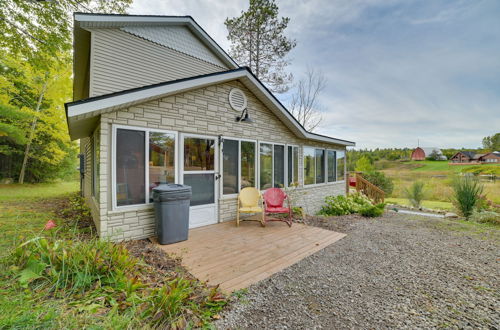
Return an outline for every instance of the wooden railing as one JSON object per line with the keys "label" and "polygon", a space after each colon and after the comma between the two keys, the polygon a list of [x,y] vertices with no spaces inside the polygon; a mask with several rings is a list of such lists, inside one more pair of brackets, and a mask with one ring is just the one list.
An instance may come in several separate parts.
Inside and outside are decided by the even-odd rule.
{"label": "wooden railing", "polygon": [[385,192],[381,189],[362,177],[362,174],[358,172],[355,173],[356,183],[356,187],[355,187],[357,192],[361,192],[371,199],[376,203],[383,203],[385,198]]}

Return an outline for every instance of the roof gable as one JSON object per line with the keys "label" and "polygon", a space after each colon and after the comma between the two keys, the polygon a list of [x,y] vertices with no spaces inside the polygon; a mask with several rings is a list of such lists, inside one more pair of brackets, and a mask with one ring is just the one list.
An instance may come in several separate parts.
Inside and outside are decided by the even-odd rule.
{"label": "roof gable", "polygon": [[[170,16],[136,15],[100,14],[78,13],[74,13],[75,27],[86,29],[99,28],[118,28],[152,41],[159,43],[170,43],[172,41],[178,41],[181,36],[187,37],[185,44],[177,46],[185,51],[191,47],[194,53],[200,53],[199,43],[196,47],[192,46],[196,44],[195,39],[209,50],[218,60],[230,69],[239,68],[238,64],[201,28],[191,16]],[[164,32],[168,32],[166,36],[161,36],[161,33],[156,33],[154,29],[158,29]],[[186,30],[191,32],[191,36],[187,36]],[[185,28],[185,31],[178,28]]]}
{"label": "roof gable", "polygon": [[168,96],[207,86],[235,80],[240,81],[296,135],[302,138],[348,146],[355,146],[354,142],[343,140],[308,132],[304,128],[257,78],[252,74],[248,68],[240,68],[238,69],[171,81],[90,98],[66,104],[66,112],[71,139],[76,139],[84,137],[92,127],[83,130],[84,122],[91,124],[91,119],[96,117],[102,113],[114,111]]}
{"label": "roof gable", "polygon": [[210,50],[185,26],[126,26],[121,28],[121,30],[147,40],[172,49],[219,66],[224,68],[228,67]]}

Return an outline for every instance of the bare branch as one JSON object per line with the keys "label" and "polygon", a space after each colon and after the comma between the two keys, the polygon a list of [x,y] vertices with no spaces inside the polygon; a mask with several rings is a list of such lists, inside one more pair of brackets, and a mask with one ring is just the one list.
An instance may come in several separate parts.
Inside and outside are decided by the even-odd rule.
{"label": "bare branch", "polygon": [[319,126],[322,120],[321,114],[319,110],[318,97],[325,88],[326,86],[326,79],[322,72],[309,68],[308,67],[304,78],[300,79],[290,101],[289,108],[292,114],[306,130],[313,131]]}

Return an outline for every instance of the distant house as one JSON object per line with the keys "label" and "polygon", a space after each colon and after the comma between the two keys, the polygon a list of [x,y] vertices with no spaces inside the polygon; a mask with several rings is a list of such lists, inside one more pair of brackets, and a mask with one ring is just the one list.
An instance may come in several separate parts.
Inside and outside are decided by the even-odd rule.
{"label": "distant house", "polygon": [[450,158],[451,163],[481,163],[479,164],[488,163],[500,163],[500,152],[496,151],[488,153],[477,153],[470,151],[461,151],[456,153],[453,157]]}
{"label": "distant house", "polygon": [[450,158],[450,161],[453,163],[468,163],[472,162],[476,154],[474,153],[476,152],[468,151],[461,151],[459,152],[458,152]]}
{"label": "distant house", "polygon": [[483,163],[492,163],[497,164],[495,163],[500,163],[500,152],[496,151],[488,153],[481,155],[483,156],[478,157],[478,162]]}
{"label": "distant house", "polygon": [[438,160],[447,160],[446,156],[444,156],[442,152],[439,148],[433,147],[416,147],[412,152],[411,156],[411,160],[421,161],[424,160],[429,157],[434,153],[437,153],[438,157]]}

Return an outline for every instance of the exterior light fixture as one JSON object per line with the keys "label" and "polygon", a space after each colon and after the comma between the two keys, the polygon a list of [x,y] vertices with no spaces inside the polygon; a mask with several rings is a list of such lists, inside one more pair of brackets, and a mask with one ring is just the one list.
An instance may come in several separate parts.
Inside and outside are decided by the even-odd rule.
{"label": "exterior light fixture", "polygon": [[236,118],[236,122],[242,122],[253,123],[253,121],[249,116],[248,111],[246,108],[241,112],[240,116],[237,116]]}

